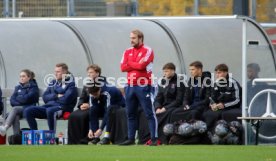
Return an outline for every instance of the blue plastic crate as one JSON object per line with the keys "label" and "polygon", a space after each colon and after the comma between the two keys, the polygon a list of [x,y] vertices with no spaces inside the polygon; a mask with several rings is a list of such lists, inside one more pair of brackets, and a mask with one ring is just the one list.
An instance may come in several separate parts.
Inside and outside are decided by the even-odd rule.
{"label": "blue plastic crate", "polygon": [[54,131],[50,130],[34,130],[34,144],[37,145],[46,145],[55,144],[55,135]]}
{"label": "blue plastic crate", "polygon": [[26,130],[22,131],[22,144],[25,145],[30,145],[34,144],[34,131],[32,130]]}

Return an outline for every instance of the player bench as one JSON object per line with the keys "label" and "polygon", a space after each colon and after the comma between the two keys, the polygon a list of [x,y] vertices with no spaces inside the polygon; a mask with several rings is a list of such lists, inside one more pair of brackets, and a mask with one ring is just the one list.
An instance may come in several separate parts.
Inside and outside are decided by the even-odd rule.
{"label": "player bench", "polygon": [[261,125],[260,123],[265,120],[276,120],[276,117],[237,117],[237,119],[242,120],[246,120],[244,121],[250,122],[252,127],[255,127],[256,131],[255,136],[255,145],[258,145],[259,139],[259,129]]}

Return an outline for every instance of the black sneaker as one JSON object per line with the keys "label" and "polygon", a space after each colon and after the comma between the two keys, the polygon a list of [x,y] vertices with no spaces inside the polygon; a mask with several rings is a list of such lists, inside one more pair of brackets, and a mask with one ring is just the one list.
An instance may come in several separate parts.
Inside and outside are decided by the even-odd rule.
{"label": "black sneaker", "polygon": [[94,140],[93,139],[86,137],[82,139],[81,139],[79,143],[80,144],[86,144],[87,145],[90,141]]}
{"label": "black sneaker", "polygon": [[110,145],[111,143],[110,138],[106,137],[105,137],[97,144],[106,145]]}
{"label": "black sneaker", "polygon": [[118,145],[134,145],[135,144],[135,140],[127,140],[123,142]]}
{"label": "black sneaker", "polygon": [[101,140],[99,138],[95,138],[91,141],[92,144],[96,144]]}

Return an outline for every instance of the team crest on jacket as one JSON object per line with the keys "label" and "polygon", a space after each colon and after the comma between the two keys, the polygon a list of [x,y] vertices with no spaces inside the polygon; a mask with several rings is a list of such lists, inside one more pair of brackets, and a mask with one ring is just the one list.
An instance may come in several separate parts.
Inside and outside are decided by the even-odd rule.
{"label": "team crest on jacket", "polygon": [[21,91],[21,89],[19,89],[18,92],[19,94]]}
{"label": "team crest on jacket", "polygon": [[174,89],[176,85],[175,84],[171,84],[171,88],[173,88]]}
{"label": "team crest on jacket", "polygon": [[138,55],[138,57],[141,57],[142,55],[141,51]]}

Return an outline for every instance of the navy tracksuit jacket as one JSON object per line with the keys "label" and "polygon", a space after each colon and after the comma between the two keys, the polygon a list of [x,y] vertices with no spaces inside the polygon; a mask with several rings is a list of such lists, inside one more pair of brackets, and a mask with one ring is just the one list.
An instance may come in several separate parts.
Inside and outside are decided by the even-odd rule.
{"label": "navy tracksuit jacket", "polygon": [[[63,82],[55,80],[49,83],[48,87],[44,93],[43,95],[43,99],[45,103],[45,105],[40,106],[36,106],[30,107],[23,112],[23,114],[32,130],[36,130],[37,128],[37,124],[35,118],[47,118],[48,124],[50,130],[55,130],[55,127],[57,112],[72,112],[77,102],[77,95],[78,97],[77,91],[74,80],[71,75],[70,80],[70,82]],[[58,94],[63,94],[63,96],[58,98]]]}
{"label": "navy tracksuit jacket", "polygon": [[[106,125],[106,127],[107,131],[109,128],[109,118],[108,120],[109,113],[112,108],[116,108],[125,107],[125,99],[121,93],[119,89],[113,86],[107,85],[103,85],[105,86],[101,87],[101,93],[99,98],[94,98],[93,96],[89,96],[89,102],[90,106],[89,117],[90,122],[89,125],[90,130],[92,130],[94,132],[100,128],[101,129],[103,130]],[[99,127],[99,118],[103,116],[103,120],[101,126]]]}

